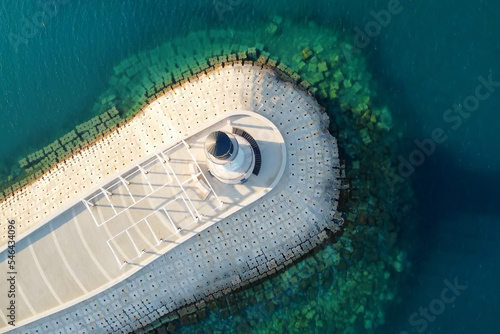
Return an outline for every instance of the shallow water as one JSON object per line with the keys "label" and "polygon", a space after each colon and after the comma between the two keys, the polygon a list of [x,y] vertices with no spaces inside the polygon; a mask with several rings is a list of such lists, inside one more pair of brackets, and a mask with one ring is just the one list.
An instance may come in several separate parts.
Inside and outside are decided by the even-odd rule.
{"label": "shallow water", "polygon": [[[417,222],[402,235],[415,249],[412,278],[401,290],[400,303],[393,304],[381,333],[415,332],[423,327],[411,325],[409,317],[439,297],[446,278],[452,282],[455,277],[468,287],[421,331],[431,333],[460,333],[498,332],[494,322],[499,292],[496,282],[500,261],[496,255],[499,216],[498,203],[500,148],[497,127],[500,116],[495,111],[500,102],[500,86],[454,130],[443,118],[445,111],[475,93],[479,76],[500,82],[499,40],[500,4],[491,0],[478,2],[446,1],[432,4],[401,0],[402,10],[363,47],[382,94],[378,98],[389,104],[405,139],[406,150],[401,153],[406,160],[417,147],[412,140],[429,138],[434,128],[443,128],[448,137],[407,180],[414,184],[418,208],[411,217],[401,217],[400,223]],[[51,142],[78,124],[94,116],[91,111],[100,94],[106,89],[115,65],[128,56],[199,29],[252,29],[253,24],[275,14],[300,22],[316,21],[321,26],[338,28],[354,34],[356,26],[363,30],[372,19],[370,12],[385,9],[390,1],[317,1],[313,3],[302,1],[220,1],[233,7],[232,11],[218,12],[212,2],[200,1],[89,1],[69,0],[51,17],[44,17],[42,25],[28,30],[24,17],[31,21],[41,8],[38,2],[1,2],[0,7],[0,75],[0,115],[0,142],[0,178],[5,177],[19,158]],[[273,315],[286,321],[287,313],[282,309],[262,315],[262,322],[271,321]],[[33,35],[16,46],[12,34],[22,35],[25,28]],[[303,302],[310,302],[319,297],[311,294]]]}

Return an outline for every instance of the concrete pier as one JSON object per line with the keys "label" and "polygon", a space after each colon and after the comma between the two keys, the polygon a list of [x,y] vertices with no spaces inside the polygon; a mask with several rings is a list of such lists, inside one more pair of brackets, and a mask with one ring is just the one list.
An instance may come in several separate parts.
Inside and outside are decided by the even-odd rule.
{"label": "concrete pier", "polygon": [[[326,236],[325,229],[337,229],[332,219],[336,214],[340,183],[340,172],[336,141],[328,132],[328,117],[309,93],[280,80],[272,70],[250,65],[233,64],[212,71],[161,96],[130,122],[59,166],[52,172],[16,196],[2,203],[2,216],[18,221],[19,260],[22,265],[19,269],[18,330],[23,333],[117,332],[135,330],[182,306],[226,293],[272,274],[319,244]],[[255,140],[263,147],[262,175],[231,193],[208,177],[201,160],[199,141],[205,129],[229,127],[228,119],[233,127],[258,130]],[[158,209],[171,204],[177,215],[169,234],[159,235],[165,228],[155,228],[153,216]],[[156,202],[148,199],[148,212],[134,211],[135,204],[152,194]],[[6,314],[0,313],[0,331],[8,330]],[[2,248],[0,269],[6,272],[6,251]],[[189,161],[183,168],[175,169],[175,159]],[[204,207],[186,203],[192,198],[198,198]],[[95,188],[109,181],[112,187],[99,190]],[[175,186],[166,193],[167,185],[177,183],[187,187]],[[204,190],[197,182],[204,182],[210,188]],[[128,236],[122,240],[113,239],[124,233]],[[199,213],[188,212],[190,207],[199,209]],[[0,288],[4,292],[6,283],[1,281]],[[178,175],[184,175],[186,180],[178,180]],[[127,218],[116,219],[119,214]]]}

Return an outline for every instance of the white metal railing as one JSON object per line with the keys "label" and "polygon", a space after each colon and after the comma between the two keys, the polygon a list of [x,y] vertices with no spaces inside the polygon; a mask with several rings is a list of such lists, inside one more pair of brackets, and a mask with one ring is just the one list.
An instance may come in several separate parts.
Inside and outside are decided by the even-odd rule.
{"label": "white metal railing", "polygon": [[[158,156],[154,159],[145,165],[145,167],[149,167],[158,160],[163,167],[168,178],[168,182],[164,184],[156,189],[153,188],[147,177],[148,171],[144,169],[144,167],[140,165],[136,166],[143,176],[152,192],[147,194],[143,197],[136,201],[128,186],[131,183],[125,177],[121,175],[117,176],[118,181],[114,183],[110,186],[105,189],[104,187],[101,187],[99,192],[94,196],[89,199],[83,199],[84,204],[98,227],[106,223],[122,213],[130,209],[141,202],[150,197],[168,185],[173,181],[171,175],[168,171],[161,160],[162,159]],[[113,205],[109,196],[112,193],[108,190],[118,184],[122,184],[125,188],[133,200],[133,204],[128,206],[119,212],[116,209]],[[115,214],[101,222],[98,221],[92,211],[91,207],[95,207],[95,203],[90,202],[101,194],[103,194],[106,198]],[[181,143],[176,144],[167,151],[169,151],[181,145]],[[137,172],[133,172],[127,175],[129,176],[134,174]]]}
{"label": "white metal railing", "polygon": [[[168,159],[165,158],[165,160],[168,166],[182,191],[188,199],[191,205],[195,211],[196,212],[196,216],[194,216],[192,212],[189,208],[189,205],[188,208],[190,212],[195,218],[196,219],[198,219],[199,215],[198,211],[197,210],[192,203],[188,195],[187,194],[183,185],[179,180],[172,167],[168,160]],[[162,151],[161,154],[163,155]]]}
{"label": "white metal railing", "polygon": [[[175,202],[180,199],[184,202],[185,206],[189,209],[189,207],[186,202],[182,195],[181,195],[150,213],[146,217],[142,218],[133,224],[117,234],[107,240],[108,247],[110,248],[120,268],[134,260],[141,257],[144,253],[149,251],[164,242],[163,238],[158,238],[151,227],[147,219],[158,212],[163,211],[171,224],[173,229],[175,232],[163,237],[167,238],[180,233],[179,232],[183,230],[178,226],[175,223],[168,213],[168,211],[164,208],[171,203]],[[133,228],[137,225],[143,221],[146,223],[154,238],[156,243],[152,246],[146,249],[140,250],[139,249],[134,241],[133,237],[130,234],[129,230]],[[121,261],[111,244],[113,240],[125,233],[128,236],[135,250],[136,250],[137,256],[124,261]],[[186,226],[187,227],[191,226],[198,221],[191,213],[193,220],[191,223]],[[115,242],[117,251],[121,250],[116,241]],[[161,224],[165,225],[162,221]],[[121,253],[123,254],[125,258],[125,254]]]}
{"label": "white metal railing", "polygon": [[[191,151],[188,144],[182,139],[177,144],[164,151],[159,151],[151,161],[146,164],[136,165],[137,170],[131,173],[117,176],[117,181],[107,188],[101,187],[99,193],[89,199],[82,200],[98,227],[108,222],[112,219],[137,205],[144,200],[152,196],[175,180],[181,192],[177,197],[156,209],[115,235],[108,239],[107,243],[113,254],[120,268],[141,257],[145,253],[165,242],[164,238],[167,239],[174,236],[200,222],[202,216],[191,200],[187,192],[186,184],[196,180],[201,175],[217,200],[218,205],[210,205],[211,210],[204,210],[203,214],[210,214],[223,205],[218,196],[209,182]],[[168,156],[168,152],[182,145],[187,151],[192,161],[188,161],[185,163],[194,163],[197,167],[199,172],[190,176],[189,178],[181,182],[176,174]],[[119,184],[124,187],[126,191],[133,200],[133,204],[118,212],[111,202],[109,189]],[[139,172],[143,175],[152,191],[137,201],[129,188],[130,182],[127,178]],[[168,205],[178,200],[182,200],[187,211],[185,212],[194,219],[189,223],[183,224],[182,228],[176,224],[166,208]],[[145,169],[152,164],[159,162],[163,168],[170,180],[155,190],[147,178],[148,171]],[[96,204],[90,201],[103,194],[116,214],[114,216],[99,223],[92,211],[96,209]],[[154,240],[145,240],[150,247],[144,249],[140,249],[130,232],[132,228],[136,228],[142,221],[146,224]],[[171,230],[175,231],[166,236],[157,236],[147,219],[161,211],[164,213],[171,226],[170,228],[165,225],[165,222],[159,221],[167,230]],[[128,258],[123,251],[116,239],[122,235],[126,235],[136,253],[136,257]]]}
{"label": "white metal railing", "polygon": [[223,204],[223,203],[219,198],[215,192],[213,188],[206,177],[201,171],[201,169],[198,163],[194,157],[191,151],[189,145],[183,140],[185,139],[181,139],[188,152],[196,165],[198,169],[203,176],[204,179],[206,183],[214,194],[220,206],[224,205]]}

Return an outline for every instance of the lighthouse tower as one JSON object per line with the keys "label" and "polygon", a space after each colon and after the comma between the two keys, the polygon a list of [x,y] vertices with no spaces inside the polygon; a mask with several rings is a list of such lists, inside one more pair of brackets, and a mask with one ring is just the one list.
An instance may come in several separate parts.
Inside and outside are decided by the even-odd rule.
{"label": "lighthouse tower", "polygon": [[241,136],[221,131],[214,131],[207,136],[205,143],[205,152],[207,159],[207,166],[212,175],[220,181],[229,184],[238,184],[245,183],[251,175],[255,165],[255,154],[249,142]]}

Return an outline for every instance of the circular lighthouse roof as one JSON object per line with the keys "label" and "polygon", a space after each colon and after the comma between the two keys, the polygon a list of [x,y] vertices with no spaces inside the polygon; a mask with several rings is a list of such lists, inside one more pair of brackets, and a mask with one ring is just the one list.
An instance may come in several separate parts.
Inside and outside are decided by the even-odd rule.
{"label": "circular lighthouse roof", "polygon": [[207,137],[205,144],[205,149],[207,153],[208,153],[217,159],[221,160],[225,160],[230,157],[233,152],[234,148],[233,144],[229,136],[224,132],[220,131],[216,131],[211,133]]}

